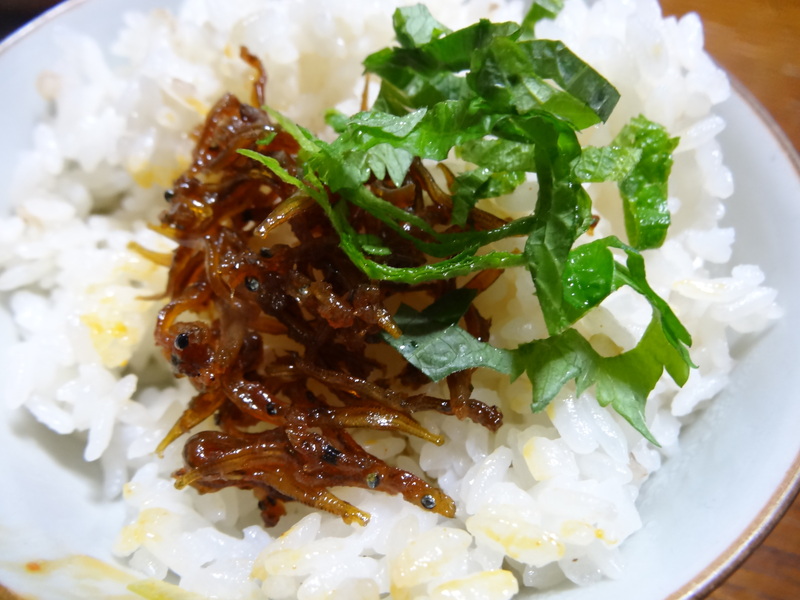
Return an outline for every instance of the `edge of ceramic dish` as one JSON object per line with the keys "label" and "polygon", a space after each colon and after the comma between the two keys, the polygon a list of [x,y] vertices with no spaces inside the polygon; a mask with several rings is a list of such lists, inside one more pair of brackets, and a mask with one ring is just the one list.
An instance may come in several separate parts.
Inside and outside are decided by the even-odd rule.
{"label": "edge of ceramic dish", "polygon": [[[800,493],[800,453],[795,458],[785,477],[762,509],[733,543],[690,581],[669,596],[665,600],[693,600],[703,598],[725,582],[759,546],[775,527],[791,506],[794,500]],[[779,145],[781,150],[792,166],[796,173],[800,178],[800,155],[797,150],[774,118],[755,96],[739,81],[732,75],[728,73],[734,90],[752,110]]]}
{"label": "edge of ceramic dish", "polygon": [[37,17],[30,21],[11,33],[5,38],[0,41],[0,53],[2,53],[22,39],[28,36],[47,22],[59,17],[63,13],[68,11],[79,5],[91,0],[64,0],[43,12]]}
{"label": "edge of ceramic dish", "polygon": [[[66,0],[58,4],[47,10],[34,19],[25,24],[0,41],[0,54],[2,54],[22,39],[27,37],[40,28],[43,24],[57,18],[63,13],[89,0]],[[26,600],[7,588],[0,582],[0,600]]]}
{"label": "edge of ceramic dish", "polygon": [[[794,499],[800,492],[800,453],[795,459],[788,473],[764,507],[735,541],[695,577],[669,596],[666,600],[691,600],[703,598],[719,586],[750,556],[769,534],[788,510]],[[772,116],[752,93],[729,73],[735,91],[755,113],[779,144],[786,157],[790,160],[796,172],[800,177],[800,155]],[[0,54],[50,21],[70,10],[92,0],[64,0],[11,34],[0,42]],[[19,596],[0,584],[0,600],[24,600]]]}

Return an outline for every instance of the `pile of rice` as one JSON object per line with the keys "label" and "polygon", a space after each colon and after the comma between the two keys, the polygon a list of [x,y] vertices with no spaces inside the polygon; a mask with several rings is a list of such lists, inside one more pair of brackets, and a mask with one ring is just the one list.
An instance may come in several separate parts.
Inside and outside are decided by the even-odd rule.
{"label": "pile of rice", "polygon": [[[81,35],[65,31],[59,37],[60,54],[38,85],[55,109],[33,132],[33,149],[22,155],[12,187],[14,213],[0,218],[0,321],[13,322],[7,379],[0,390],[10,411],[24,407],[56,433],[86,435],[85,460],[102,462],[109,502],[123,498],[131,514],[113,551],[146,577],[177,579],[181,587],[215,598],[392,598],[509,598],[524,586],[544,589],[568,580],[583,585],[623,573],[618,547],[642,526],[635,502],[641,485],[678,446],[679,431],[697,409],[726,386],[732,365],[727,332],[755,332],[778,316],[774,291],[765,287],[759,267],[727,265],[735,232],[717,226],[733,184],[715,138],[725,125],[712,109],[730,95],[729,81],[704,52],[702,26],[696,15],[664,19],[655,0],[569,0],[556,21],[539,24],[538,37],[560,39],[607,77],[623,96],[610,122],[585,133],[586,144],[607,144],[624,123],[641,112],[681,137],[670,184],[671,234],[662,249],[646,252],[648,274],[655,290],[669,301],[694,337],[692,356],[698,367],[681,390],[665,375],[648,404],[646,422],[663,447],[656,450],[610,409],[600,407],[590,392],[577,397],[567,388],[543,415],[530,414],[530,383],[485,371],[476,376],[475,397],[502,408],[507,422],[495,435],[473,423],[426,413],[422,424],[448,438],[442,447],[382,432],[360,432],[357,439],[378,457],[432,479],[458,503],[457,517],[450,521],[391,496],[361,489],[338,489],[334,492],[373,515],[368,527],[346,526],[338,518],[294,504],[274,531],[261,527],[252,493],[231,489],[205,496],[174,488],[169,474],[181,464],[179,441],[159,460],[152,452],[194,393],[187,381],[174,381],[155,350],[151,334],[159,303],[141,298],[162,292],[167,272],[126,249],[131,240],[154,250],[171,251],[170,243],[146,228],[163,207],[163,191],[188,164],[193,143],[188,135],[225,90],[249,99],[252,71],[237,56],[241,44],[263,59],[268,71],[267,103],[312,130],[322,131],[325,108],[357,111],[363,84],[360,61],[370,52],[391,44],[393,0],[328,1],[187,0],[177,13],[130,14],[110,51]],[[494,344],[509,347],[545,333],[529,274],[523,270],[506,273],[480,300],[481,311],[493,319]],[[578,325],[584,334],[625,349],[633,347],[650,319],[650,308],[634,294],[622,290]],[[454,29],[483,18],[520,21],[521,2],[438,0],[430,5],[435,17]],[[616,186],[594,183],[588,187],[601,217],[597,235],[624,232]],[[496,211],[516,215],[536,190],[532,183],[514,195],[494,202]]]}

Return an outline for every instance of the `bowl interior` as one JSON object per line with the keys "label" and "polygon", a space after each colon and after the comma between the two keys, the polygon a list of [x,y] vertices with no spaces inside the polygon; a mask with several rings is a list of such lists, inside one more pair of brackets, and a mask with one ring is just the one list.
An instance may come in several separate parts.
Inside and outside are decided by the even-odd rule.
{"label": "bowl interior", "polygon": [[[800,440],[795,427],[800,421],[800,371],[796,367],[795,339],[800,329],[800,288],[795,267],[800,261],[800,247],[792,243],[800,217],[800,178],[796,156],[745,92],[738,92],[719,109],[729,126],[721,138],[727,162],[735,176],[736,192],[729,202],[725,224],[737,228],[734,263],[756,263],[765,271],[768,285],[777,289],[786,316],[768,332],[736,343],[736,354],[739,359],[731,384],[683,435],[682,453],[670,459],[644,487],[639,501],[645,526],[623,546],[626,568],[623,578],[591,586],[539,593],[535,597],[568,600],[689,597],[733,564],[751,537],[757,534],[797,483]],[[4,414],[0,422],[0,480],[6,482],[0,524],[0,580],[8,583],[27,580],[18,567],[33,558],[52,558],[73,553],[87,553],[111,561],[110,547],[125,514],[121,505],[104,503],[99,487],[100,468],[82,463],[82,441],[55,436],[25,414]],[[31,131],[47,107],[36,93],[36,77],[54,57],[53,37],[62,26],[87,32],[103,43],[109,43],[121,23],[125,10],[177,5],[177,0],[82,0],[57,7],[32,28],[9,38],[0,48],[0,80],[14,83],[13,92],[0,116],[0,180],[9,181],[18,151],[31,146]],[[0,343],[13,335],[0,318]],[[9,210],[8,194],[0,190],[0,211]],[[24,546],[10,540],[28,539]]]}

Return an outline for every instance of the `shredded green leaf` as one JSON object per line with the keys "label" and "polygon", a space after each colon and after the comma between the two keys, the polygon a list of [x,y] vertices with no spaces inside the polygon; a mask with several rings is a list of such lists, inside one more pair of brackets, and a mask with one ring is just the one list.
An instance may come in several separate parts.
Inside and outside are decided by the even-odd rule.
{"label": "shredded green leaf", "polygon": [[619,186],[623,201],[626,230],[631,245],[639,249],[654,248],[660,247],[666,237],[670,221],[670,216],[667,204],[667,183],[672,164],[672,153],[678,144],[679,138],[671,138],[662,126],[650,121],[643,116],[639,116],[626,125],[612,143],[617,146],[638,149],[641,153],[640,159],[626,178],[621,181]]}
{"label": "shredded green leaf", "polygon": [[564,4],[563,0],[534,0],[523,20],[522,24],[523,30],[532,37],[536,23],[544,19],[554,19],[563,8]]}
{"label": "shredded green leaf", "polygon": [[397,9],[393,17],[393,24],[397,40],[400,45],[407,48],[412,48],[429,42],[440,37],[443,33],[449,33],[448,29],[434,19],[426,7],[420,4]]}
{"label": "shredded green leaf", "polygon": [[583,148],[581,156],[573,162],[573,175],[578,181],[588,182],[620,181],[626,178],[641,159],[642,153],[640,148],[612,146],[605,147],[587,147]]}
{"label": "shredded green leaf", "polygon": [[484,367],[511,374],[513,366],[513,354],[476,339],[456,324],[468,308],[477,292],[467,289],[457,289],[439,299],[420,313],[403,304],[395,315],[395,321],[404,333],[400,338],[394,338],[385,333],[384,339],[413,365],[428,375],[432,380],[437,381],[453,373],[471,368]]}
{"label": "shredded green leaf", "polygon": [[663,330],[655,317],[636,347],[617,356],[605,357],[597,353],[588,341],[574,329],[569,329],[555,336],[521,345],[516,352],[517,370],[526,372],[533,385],[532,411],[542,411],[569,381],[574,380],[579,395],[594,384],[599,403],[604,406],[609,404],[646,438],[653,444],[659,445],[647,428],[644,413],[647,398],[665,369],[669,371],[681,370],[685,364],[680,353],[665,342]]}
{"label": "shredded green leaf", "polygon": [[[290,175],[273,159],[245,149],[241,152],[319,203],[339,236],[342,251],[371,278],[413,284],[465,275],[484,269],[526,268],[530,272],[550,336],[505,350],[477,340],[458,324],[474,294],[460,289],[419,312],[403,305],[393,317],[404,335],[385,340],[433,381],[464,369],[487,367],[515,377],[525,372],[533,384],[532,410],[543,410],[571,380],[580,393],[594,385],[600,404],[610,405],[654,444],[644,418],[645,401],[664,371],[683,386],[693,365],[689,353],[691,337],[668,305],[648,284],[641,250],[661,246],[668,232],[667,182],[677,141],[662,127],[640,116],[632,120],[607,147],[580,147],[578,132],[608,119],[619,99],[618,90],[561,42],[535,38],[535,23],[554,16],[562,8],[562,0],[535,0],[522,24],[482,21],[454,32],[435,20],[422,4],[398,9],[393,19],[398,46],[379,51],[364,59],[365,72],[381,77],[380,91],[372,109],[349,116],[331,111],[325,117],[339,135],[332,143],[324,142],[272,110],[271,117],[299,143],[302,172]],[[374,178],[402,186],[415,159],[442,160],[454,154],[472,166],[455,175],[451,188],[453,232],[439,232],[417,215],[374,194],[366,184]],[[621,286],[628,286],[650,303],[653,319],[636,347],[613,357],[600,356],[574,325]],[[591,199],[584,186],[594,182],[617,182],[625,216],[627,243],[613,236],[578,245],[579,238],[590,231],[593,220]],[[527,179],[536,179],[538,191],[530,197],[530,213],[489,230],[479,232],[468,227],[476,202],[510,193]],[[358,233],[347,217],[354,207],[367,212],[431,259],[415,268],[389,265],[392,249],[376,237]],[[490,244],[511,236],[524,237],[523,253],[494,250]]]}

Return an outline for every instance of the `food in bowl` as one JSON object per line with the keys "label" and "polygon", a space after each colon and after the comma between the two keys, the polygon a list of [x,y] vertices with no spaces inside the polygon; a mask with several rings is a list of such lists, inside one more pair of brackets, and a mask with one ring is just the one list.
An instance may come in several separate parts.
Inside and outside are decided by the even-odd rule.
{"label": "food in bowl", "polygon": [[[162,461],[152,454],[195,393],[182,381],[170,386],[148,334],[159,305],[148,299],[166,288],[164,268],[127,249],[131,242],[158,253],[172,248],[144,226],[164,204],[160,197],[190,160],[193,141],[187,136],[225,90],[249,97],[251,67],[237,55],[240,45],[264,59],[268,78],[266,104],[297,122],[323,133],[322,110],[338,103],[344,115],[357,111],[362,83],[356,66],[298,30],[296,43],[259,38],[269,10],[256,5],[233,8],[189,4],[177,21],[163,13],[131,17],[117,47],[142,69],[129,89],[108,70],[84,68],[99,59],[93,49],[84,50],[82,69],[101,80],[94,87],[79,85],[70,99],[66,76],[45,75],[41,84],[62,108],[38,133],[45,159],[28,165],[30,185],[55,187],[22,195],[35,199],[7,222],[9,230],[59,242],[59,259],[16,256],[18,269],[5,271],[17,320],[32,303],[54,312],[78,309],[65,337],[75,340],[71,351],[23,396],[36,416],[57,430],[88,429],[87,459],[101,458],[119,485],[127,468],[137,469],[123,496],[138,513],[121,534],[117,551],[150,576],[175,572],[187,588],[214,594],[212,580],[226,574],[219,595],[263,592],[272,598],[355,589],[366,598],[390,591],[399,598],[485,584],[502,598],[519,586],[546,587],[567,578],[580,584],[617,573],[616,548],[640,526],[634,500],[640,483],[661,464],[661,452],[674,451],[682,419],[723,385],[731,365],[725,341],[725,327],[754,331],[776,316],[773,293],[762,286],[758,268],[737,266],[729,277],[711,277],[708,266],[726,262],[733,234],[717,227],[720,199],[730,192],[729,174],[720,163],[713,138],[722,124],[706,111],[727,93],[726,81],[699,48],[696,20],[662,21],[654,4],[629,7],[610,2],[589,6],[569,2],[554,22],[538,22],[537,38],[561,38],[621,92],[620,104],[605,125],[593,125],[581,133],[583,146],[607,147],[640,111],[682,139],[675,151],[668,203],[672,226],[660,249],[627,254],[644,257],[653,297],[665,297],[693,338],[692,360],[698,365],[680,389],[669,376],[659,379],[642,416],[644,431],[663,446],[660,452],[619,415],[599,405],[591,391],[557,390],[545,413],[531,413],[532,384],[526,377],[476,370],[472,398],[505,413],[504,425],[493,433],[475,422],[419,413],[420,427],[447,440],[441,445],[379,431],[354,432],[353,439],[371,455],[422,480],[429,478],[456,503],[455,519],[442,521],[419,500],[417,507],[371,490],[341,489],[337,495],[372,515],[368,526],[353,530],[334,518],[290,503],[275,529],[264,530],[236,489],[204,496],[173,489],[169,475],[182,466],[178,447],[166,445]],[[477,310],[493,319],[490,340],[495,348],[509,349],[546,336],[549,327],[528,270],[508,270],[478,295]],[[651,323],[652,304],[628,287],[612,294],[577,326],[582,336],[610,355],[635,347]],[[590,232],[597,239],[626,232],[617,184],[584,181],[597,219]],[[527,211],[539,182],[525,181],[504,199],[486,199],[495,216],[512,217]],[[89,141],[56,133],[75,124],[79,97],[93,108],[81,125],[105,124],[105,134]],[[160,29],[175,46],[149,56],[141,42],[143,32]],[[353,74],[320,80],[327,59]],[[74,227],[84,248],[51,235]],[[16,355],[33,352],[41,340],[29,334]],[[610,25],[600,34],[582,36],[597,19]],[[43,182],[32,174],[38,166],[58,173]],[[318,554],[342,556],[341,564],[313,560]],[[340,53],[359,50],[329,37]],[[52,193],[56,186],[74,199],[70,205]],[[652,91],[673,88],[675,103]],[[465,172],[464,164],[451,159],[452,173]],[[503,256],[519,256],[510,240]],[[369,238],[369,246],[380,256],[382,245]],[[219,52],[199,52],[213,40]],[[486,15],[487,7],[470,4],[470,9]],[[87,273],[87,254],[98,263]],[[510,4],[495,9],[510,12],[521,9]],[[141,125],[139,138],[126,128]],[[330,19],[343,28],[359,25]],[[639,42],[640,53],[624,49]],[[662,36],[640,36],[644,29]],[[180,332],[168,340],[175,348]]]}

